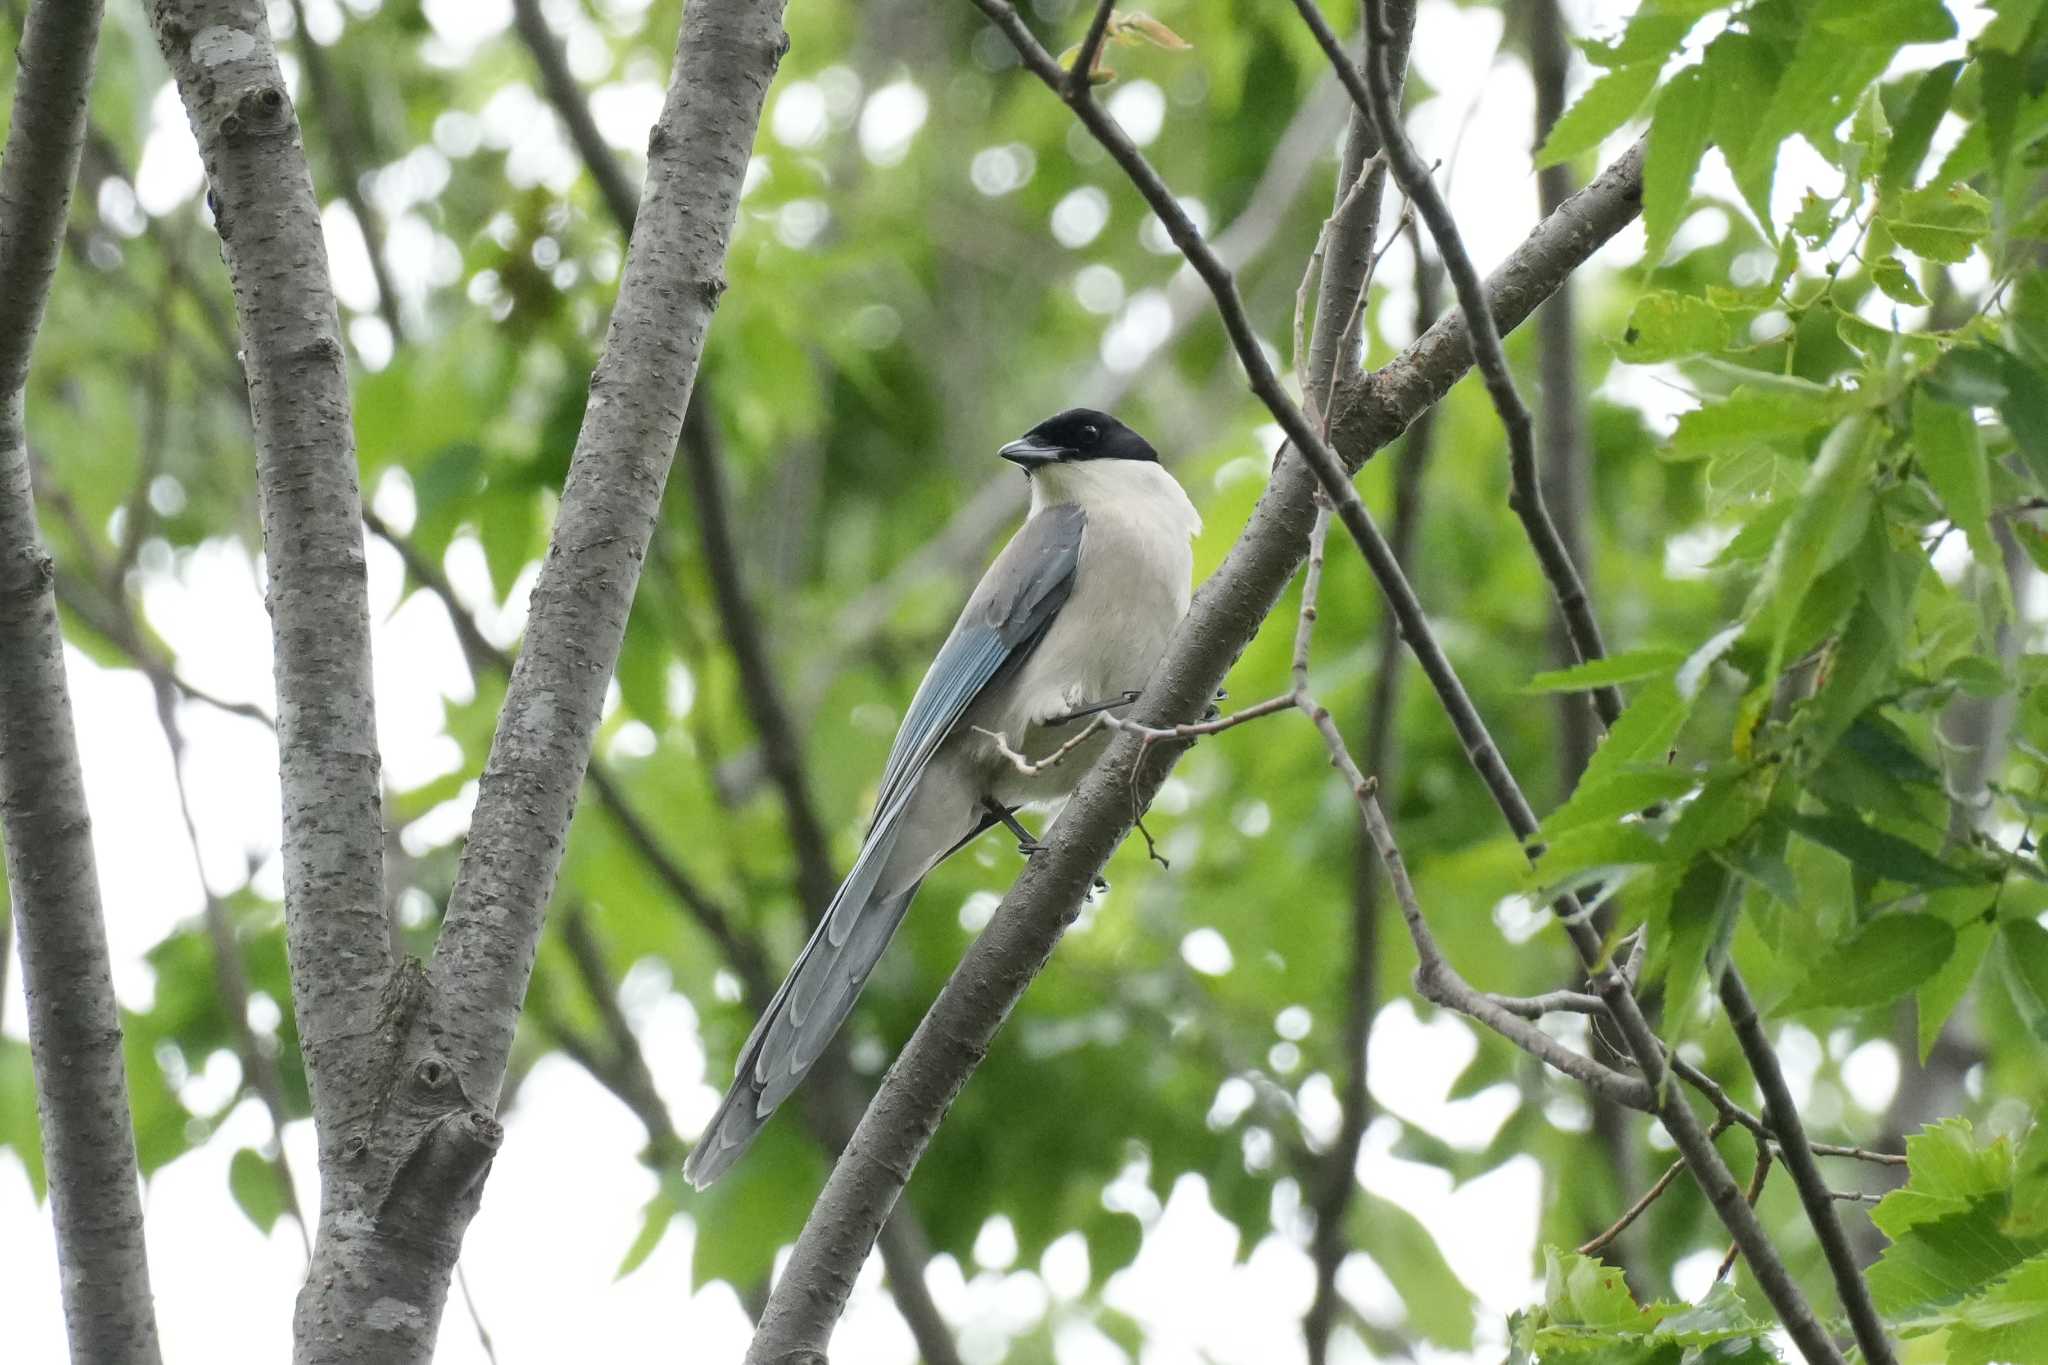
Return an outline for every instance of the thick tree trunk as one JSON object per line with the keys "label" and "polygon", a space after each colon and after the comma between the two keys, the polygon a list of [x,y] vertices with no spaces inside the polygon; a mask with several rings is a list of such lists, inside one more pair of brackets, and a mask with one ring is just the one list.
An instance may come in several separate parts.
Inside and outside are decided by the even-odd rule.
{"label": "thick tree trunk", "polygon": [[160,1357],[145,1255],[133,1131],[88,815],[65,673],[53,586],[55,566],[38,536],[29,473],[24,405],[28,361],[56,264],[84,135],[101,4],[40,0],[30,9],[18,53],[19,74],[6,149],[0,160],[0,820],[29,1017],[29,1036],[72,1358],[95,1365],[153,1365]]}

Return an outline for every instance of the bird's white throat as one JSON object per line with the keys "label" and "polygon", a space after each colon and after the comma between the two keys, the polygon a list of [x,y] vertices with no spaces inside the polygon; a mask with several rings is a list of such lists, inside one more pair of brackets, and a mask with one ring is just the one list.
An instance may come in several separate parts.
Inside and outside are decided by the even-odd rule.
{"label": "bird's white throat", "polygon": [[1058,504],[1076,504],[1092,516],[1106,514],[1145,523],[1175,527],[1191,538],[1201,530],[1201,519],[1181,486],[1164,468],[1155,462],[1118,459],[1059,462],[1038,467],[1031,474],[1031,514]]}

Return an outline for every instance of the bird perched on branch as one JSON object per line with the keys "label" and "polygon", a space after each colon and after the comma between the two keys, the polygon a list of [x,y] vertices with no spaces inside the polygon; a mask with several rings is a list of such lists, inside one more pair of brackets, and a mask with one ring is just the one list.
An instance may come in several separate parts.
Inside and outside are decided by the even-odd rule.
{"label": "bird perched on branch", "polygon": [[998,823],[1014,833],[1027,856],[1040,846],[1017,819],[1019,808],[1068,796],[1109,736],[1100,732],[1050,764],[1042,761],[1077,734],[1081,717],[1119,710],[1135,699],[1189,605],[1193,538],[1201,522],[1187,496],[1139,433],[1103,412],[1078,407],[1052,416],[997,452],[1026,472],[1032,496],[1027,520],[985,573],[913,697],[882,775],[872,824],[848,875],[741,1051],[734,1082],[685,1165],[685,1176],[701,1189],[729,1169],[830,1043],[902,919],[921,881],[938,863]]}

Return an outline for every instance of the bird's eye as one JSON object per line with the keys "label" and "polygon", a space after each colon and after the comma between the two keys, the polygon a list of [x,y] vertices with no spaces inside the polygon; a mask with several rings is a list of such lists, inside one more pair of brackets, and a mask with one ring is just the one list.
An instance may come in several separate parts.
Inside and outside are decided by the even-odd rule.
{"label": "bird's eye", "polygon": [[1080,434],[1084,440],[1092,442],[1099,438],[1100,432],[1096,425],[1090,424],[1082,426]]}

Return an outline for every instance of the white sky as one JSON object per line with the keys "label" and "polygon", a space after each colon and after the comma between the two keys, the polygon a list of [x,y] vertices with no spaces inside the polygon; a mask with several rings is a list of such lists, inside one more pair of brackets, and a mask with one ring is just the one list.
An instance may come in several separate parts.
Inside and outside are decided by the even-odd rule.
{"label": "white sky", "polygon": [[[521,1091],[462,1262],[503,1365],[574,1358],[640,1358],[687,1344],[693,1361],[738,1361],[748,1325],[728,1286],[688,1293],[691,1232],[683,1220],[635,1275],[612,1279],[655,1183],[635,1160],[642,1134],[630,1115],[568,1061],[544,1061]],[[264,1239],[228,1197],[226,1163],[238,1147],[267,1141],[267,1121],[250,1100],[205,1145],[156,1174],[145,1195],[151,1263],[167,1360],[270,1363],[285,1358],[303,1253],[287,1222]],[[200,910],[201,898],[148,688],[137,674],[104,671],[72,652],[69,666],[119,992],[132,1005],[150,997],[145,950]],[[1108,1301],[1149,1327],[1142,1365],[1208,1360],[1283,1365],[1303,1357],[1298,1325],[1313,1283],[1308,1257],[1295,1243],[1273,1235],[1239,1258],[1238,1236],[1189,1176],[1159,1210],[1138,1260],[1110,1283]],[[1439,97],[1417,110],[1412,129],[1428,155],[1446,154],[1461,123],[1450,196],[1482,270],[1502,258],[1535,221],[1528,150],[1533,92],[1521,65],[1474,60],[1500,43],[1500,12],[1425,0],[1413,60]],[[1504,1313],[1533,1300],[1539,1171],[1523,1157],[1454,1192],[1442,1171],[1392,1158],[1393,1123],[1373,1126],[1359,1172],[1367,1187],[1419,1215],[1489,1313],[1475,1360],[1499,1358]],[[438,735],[441,696],[468,693],[459,650],[440,607],[422,594],[394,612],[399,574],[393,555],[371,542],[379,735],[392,781],[407,787],[453,767],[455,746]],[[237,546],[207,545],[148,581],[145,608],[192,681],[226,697],[270,702],[269,639],[253,567]],[[1053,1313],[1061,1365],[1097,1365],[1126,1358],[1073,1307],[1079,1271],[1071,1238],[1037,1267],[1016,1267],[1000,1220],[985,1231],[973,1266],[936,1261],[929,1279],[971,1362],[1000,1360],[1008,1336]],[[183,708],[205,867],[222,890],[259,862],[259,886],[278,893],[275,746],[262,727],[190,704]],[[1468,1148],[1484,1144],[1513,1104],[1507,1092],[1447,1104],[1444,1091],[1474,1044],[1464,1024],[1443,1018],[1427,1026],[1397,1003],[1374,1032],[1375,1097],[1386,1110]],[[52,1232],[15,1156],[0,1153],[0,1284],[9,1285],[7,1357],[28,1363],[65,1359]],[[198,188],[198,165],[174,94],[164,93],[138,175],[137,202],[150,213],[174,209]],[[834,1344],[839,1358],[880,1365],[913,1360],[910,1340],[870,1266]],[[518,170],[529,184],[575,174],[539,103],[512,94],[480,135],[532,148]],[[685,1009],[657,1009],[639,1023],[665,1092],[700,1101],[704,1063]],[[863,149],[885,163],[916,135],[926,107],[917,87],[901,82],[870,92],[858,124]],[[429,0],[443,60],[458,62],[510,19],[506,4]],[[647,72],[595,96],[620,145],[637,145],[660,89]],[[846,92],[810,89],[770,116],[770,131],[792,143],[810,139]],[[330,226],[339,293],[374,298],[359,237],[344,215]],[[1399,1320],[1391,1288],[1370,1261],[1354,1258],[1342,1283],[1374,1321]],[[413,238],[394,232],[393,274],[422,285],[446,266],[425,227]],[[458,1292],[445,1315],[440,1361],[464,1365],[484,1359]],[[1030,166],[1003,152],[974,168],[984,192],[1006,192]],[[315,1203],[311,1125],[287,1134],[306,1207]],[[448,565],[472,600],[482,600],[480,554],[459,547]],[[1577,7],[1582,28],[1610,32],[1630,7],[1602,2]],[[1790,210],[1812,169],[1796,144],[1778,184]],[[1665,386],[1638,377],[1625,396],[1667,413],[1678,401]],[[18,972],[0,1004],[0,1027],[25,1037]],[[1642,250],[1638,226],[1601,252],[1606,264],[1631,262]],[[1157,122],[1139,91],[1118,112],[1141,133]],[[225,1094],[235,1079],[231,1063],[192,1082],[203,1093]],[[491,622],[502,639],[517,634],[517,607]],[[1868,1089],[1889,1090],[1884,1058],[1873,1059]],[[1405,256],[1388,257],[1388,282],[1403,284]],[[1711,156],[1702,189],[1727,182]],[[436,137],[476,138],[478,130],[450,125]],[[424,164],[420,196],[432,193],[434,166]],[[1338,1359],[1367,1359],[1354,1337]],[[332,4],[309,6],[321,32]],[[1686,230],[1719,234],[1725,227],[1698,220]],[[1914,66],[1947,54],[1918,48]]]}

